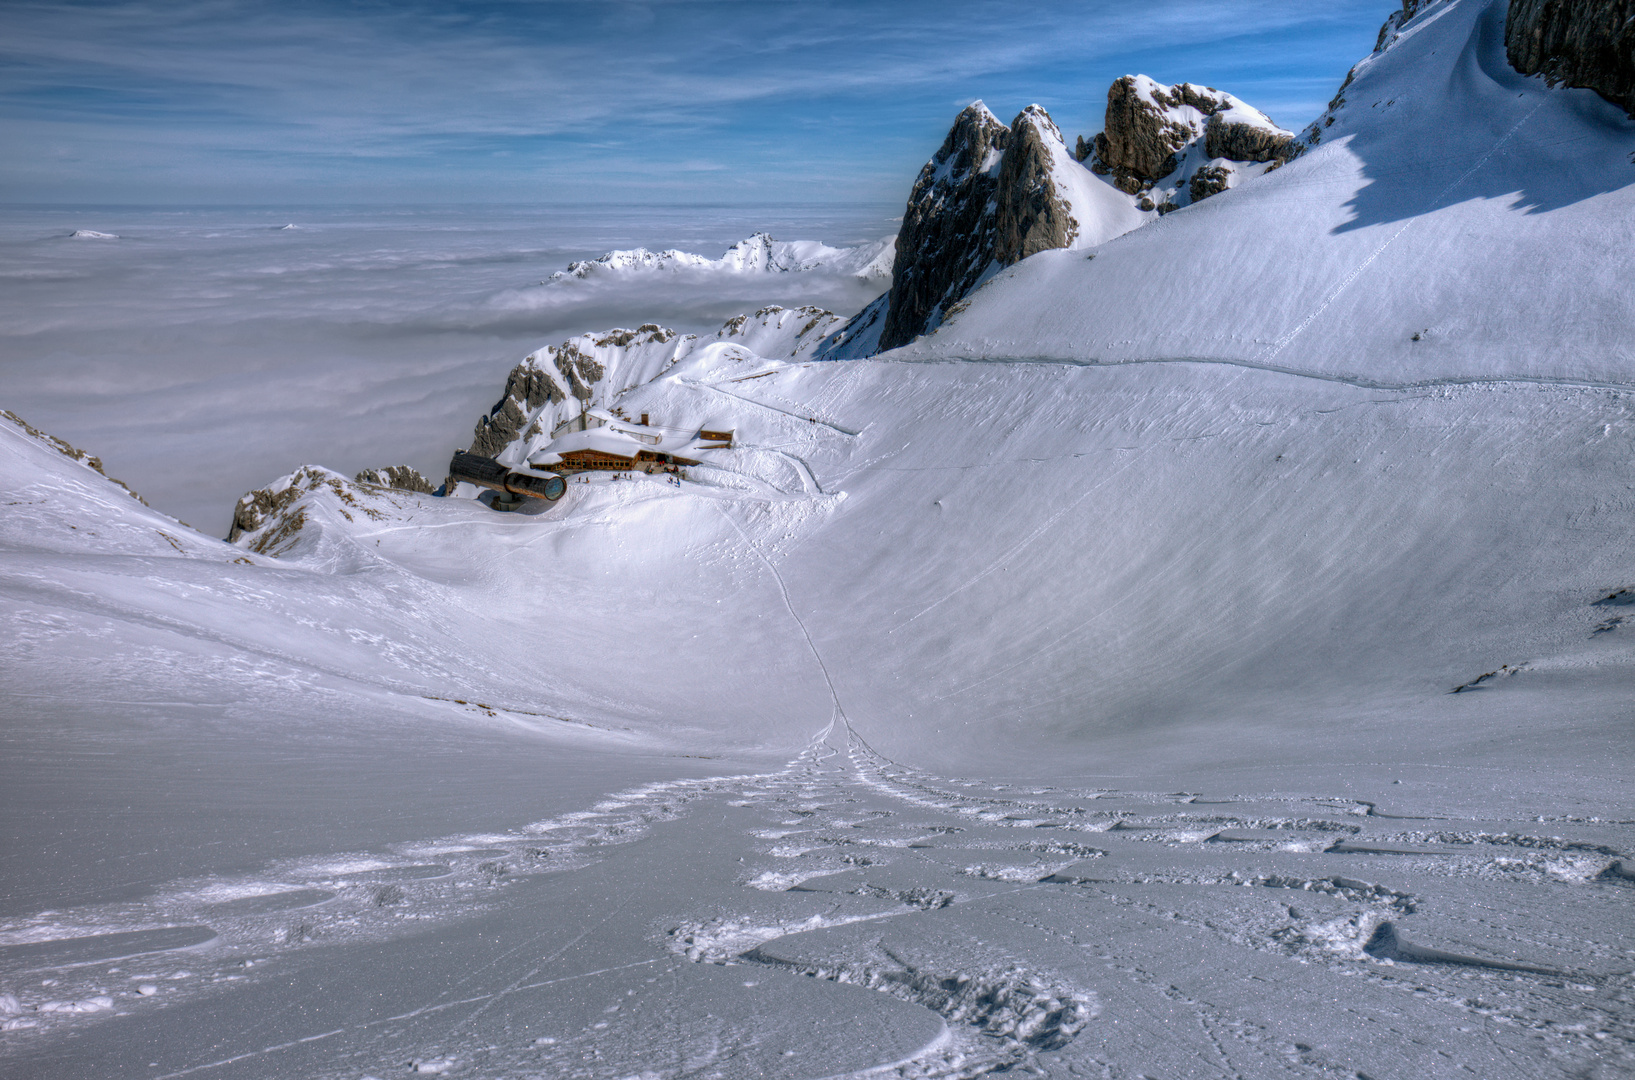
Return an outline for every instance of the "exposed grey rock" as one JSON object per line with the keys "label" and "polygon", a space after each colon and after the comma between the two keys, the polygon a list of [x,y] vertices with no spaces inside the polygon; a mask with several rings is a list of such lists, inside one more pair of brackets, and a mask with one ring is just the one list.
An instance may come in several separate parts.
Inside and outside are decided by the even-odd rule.
{"label": "exposed grey rock", "polygon": [[304,496],[326,484],[331,484],[339,490],[341,480],[322,468],[303,466],[268,488],[248,491],[236,504],[228,541],[235,544],[246,534],[255,534],[270,525],[277,525],[272,533],[255,539],[250,549],[263,553],[276,544],[291,537],[303,527],[305,518],[300,511],[291,518],[287,513],[292,505]]}
{"label": "exposed grey rock", "polygon": [[317,466],[305,465],[266,488],[249,491],[236,504],[232,526],[227,540],[260,554],[279,555],[307,524],[306,508],[295,505],[304,497],[327,488],[338,502],[337,511],[349,520],[354,520],[354,512],[376,520],[382,519],[382,513],[361,496],[366,494],[341,475]]}
{"label": "exposed grey rock", "polygon": [[993,256],[1004,267],[1038,252],[1068,247],[1078,234],[1079,224],[1072,215],[1070,203],[1059,193],[1052,177],[1055,161],[1052,145],[1063,145],[1062,135],[1043,107],[1031,104],[1018,115],[1010,128],[1009,143],[1002,160],[996,195],[997,223]]}
{"label": "exposed grey rock", "polygon": [[1505,32],[1507,56],[1514,69],[1525,75],[1542,74],[1550,84],[1590,89],[1635,117],[1635,0],[1510,0]]}
{"label": "exposed grey rock", "polygon": [[[471,446],[472,452],[492,457],[520,434],[528,413],[549,402],[554,404],[563,400],[565,396],[557,382],[530,357],[512,369],[508,377],[504,395],[486,416],[479,418],[474,430]],[[586,368],[600,368],[594,360],[575,352],[575,358],[588,362]],[[589,400],[590,388],[581,381],[584,391],[581,400]],[[580,375],[580,364],[570,364],[575,373],[569,380]],[[564,363],[559,355],[557,365],[560,369]]]}
{"label": "exposed grey rock", "polygon": [[355,482],[430,494],[434,491],[433,485],[415,469],[406,465],[399,465],[377,470],[364,470],[356,475]]}
{"label": "exposed grey rock", "polygon": [[960,112],[940,149],[922,169],[911,191],[897,242],[892,285],[878,347],[884,351],[908,343],[925,330],[944,305],[960,298],[974,285],[993,258],[995,221],[989,206],[997,192],[1001,158],[1011,133],[980,101]]}
{"label": "exposed grey rock", "polygon": [[1194,171],[1189,182],[1189,193],[1194,203],[1225,190],[1229,187],[1230,173],[1225,168],[1205,165]]}
{"label": "exposed grey rock", "polygon": [[491,457],[498,453],[521,433],[526,416],[516,398],[508,396],[500,400],[489,415],[479,418],[474,431],[470,448],[473,453]]}
{"label": "exposed grey rock", "polygon": [[1199,136],[1200,131],[1170,114],[1168,108],[1188,104],[1207,117],[1231,105],[1224,94],[1187,83],[1165,88],[1139,76],[1126,75],[1116,80],[1109,89],[1103,132],[1096,136],[1091,147],[1100,173],[1109,174],[1118,188],[1133,195],[1173,172],[1177,165],[1176,154]]}
{"label": "exposed grey rock", "polygon": [[[555,366],[568,381],[573,396],[585,404],[593,397],[593,384],[603,378],[605,371],[602,364],[593,357],[579,350],[570,340],[558,348],[555,359]],[[617,342],[624,345],[629,342]]]}
{"label": "exposed grey rock", "polygon": [[1211,158],[1223,158],[1245,162],[1266,162],[1286,158],[1290,153],[1295,139],[1291,133],[1269,129],[1261,125],[1234,120],[1231,113],[1218,112],[1210,116],[1205,124],[1206,154]]}
{"label": "exposed grey rock", "polygon": [[[911,194],[897,242],[893,282],[878,339],[878,351],[897,347],[934,328],[972,289],[992,265],[1007,266],[1040,251],[1070,246],[1081,230],[1066,193],[1058,189],[1057,168],[1068,156],[1061,132],[1043,107],[1030,104],[1007,129],[979,102],[961,112],[939,152],[924,167]],[[864,327],[850,325],[837,335],[838,340],[863,339]],[[879,318],[877,309],[862,314],[870,323]]]}
{"label": "exposed grey rock", "polygon": [[1139,195],[1177,170],[1182,154],[1202,137],[1206,157],[1258,163],[1283,160],[1293,154],[1294,134],[1275,127],[1262,115],[1227,93],[1186,83],[1166,87],[1142,76],[1124,76],[1114,82],[1109,91],[1103,131],[1088,143],[1080,138],[1077,153],[1081,161],[1089,156],[1092,169],[1129,194]]}

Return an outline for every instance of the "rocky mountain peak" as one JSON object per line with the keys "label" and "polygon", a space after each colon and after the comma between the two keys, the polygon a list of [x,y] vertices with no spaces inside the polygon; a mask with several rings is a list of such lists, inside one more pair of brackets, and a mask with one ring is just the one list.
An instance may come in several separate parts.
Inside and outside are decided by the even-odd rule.
{"label": "rocky mountain peak", "polygon": [[1008,147],[1002,159],[997,187],[995,243],[993,257],[1002,266],[1009,266],[1036,252],[1069,246],[1078,235],[1080,226],[1055,178],[1067,163],[1068,155],[1060,130],[1041,105],[1029,105],[1017,116],[1010,129]]}
{"label": "rocky mountain peak", "polygon": [[937,153],[922,168],[910,195],[897,241],[892,289],[833,336],[824,356],[861,356],[902,346],[937,328],[968,294],[999,269],[1049,249],[1098,245],[1144,224],[1152,212],[1165,213],[1224,191],[1242,179],[1274,168],[1293,153],[1294,136],[1231,94],[1185,82],[1169,87],[1141,74],[1118,79],[1109,90],[1104,132],[1070,154],[1060,130],[1043,107],[1029,104],[1007,128],[981,101],[968,106],[956,118]]}
{"label": "rocky mountain peak", "polygon": [[923,168],[916,183],[916,190],[925,185],[946,189],[960,186],[975,174],[992,175],[1008,142],[1010,130],[980,99],[966,107],[956,118],[939,150]]}
{"label": "rocky mountain peak", "polygon": [[937,153],[923,167],[910,194],[896,246],[893,279],[879,340],[880,349],[889,349],[912,340],[936,320],[943,305],[961,297],[974,285],[992,259],[994,240],[993,208],[1002,159],[1012,133],[980,100],[960,111]]}
{"label": "rocky mountain peak", "polygon": [[[1076,156],[1081,160],[1090,158],[1092,171],[1109,177],[1115,188],[1138,196],[1177,172],[1188,156],[1252,163],[1279,161],[1291,153],[1295,135],[1278,127],[1264,114],[1228,93],[1183,82],[1169,87],[1143,75],[1126,75],[1115,81],[1109,90],[1103,130],[1090,143],[1080,138]],[[1205,160],[1194,166],[1220,172],[1223,166]],[[1195,146],[1201,153],[1188,154]]]}

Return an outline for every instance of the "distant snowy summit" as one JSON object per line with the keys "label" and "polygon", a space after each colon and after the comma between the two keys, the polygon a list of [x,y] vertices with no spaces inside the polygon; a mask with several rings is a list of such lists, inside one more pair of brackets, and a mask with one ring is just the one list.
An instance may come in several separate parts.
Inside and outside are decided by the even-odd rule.
{"label": "distant snowy summit", "polygon": [[896,240],[890,237],[854,247],[835,248],[816,241],[777,241],[767,233],[759,232],[735,244],[718,259],[672,249],[656,252],[643,248],[611,251],[593,260],[576,261],[550,277],[550,283],[603,277],[689,271],[728,274],[793,273],[821,271],[868,280],[890,279]]}
{"label": "distant snowy summit", "polygon": [[73,239],[92,240],[111,240],[120,239],[117,234],[82,229],[74,231],[69,238]]}

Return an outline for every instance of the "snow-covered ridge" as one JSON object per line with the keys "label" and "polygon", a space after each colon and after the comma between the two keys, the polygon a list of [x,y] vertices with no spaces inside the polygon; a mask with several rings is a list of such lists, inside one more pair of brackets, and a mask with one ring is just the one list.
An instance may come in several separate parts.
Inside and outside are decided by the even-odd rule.
{"label": "snow-covered ridge", "polygon": [[643,248],[611,251],[593,260],[576,261],[550,277],[549,282],[557,282],[639,274],[688,272],[738,274],[825,272],[869,280],[890,278],[896,238],[890,238],[851,247],[835,248],[814,240],[778,241],[765,232],[758,232],[732,246],[718,259],[672,249],[656,252]]}
{"label": "snow-covered ridge", "polygon": [[146,507],[149,503],[119,479],[108,476],[99,457],[93,456],[58,437],[37,429],[9,410],[0,410],[0,419],[13,425],[23,433],[72,460],[85,466],[124,490],[133,498]]}

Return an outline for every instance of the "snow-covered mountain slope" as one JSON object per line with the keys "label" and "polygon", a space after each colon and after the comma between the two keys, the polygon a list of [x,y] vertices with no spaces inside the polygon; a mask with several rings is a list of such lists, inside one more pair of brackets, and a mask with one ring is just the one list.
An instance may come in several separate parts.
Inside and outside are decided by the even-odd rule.
{"label": "snow-covered mountain slope", "polygon": [[[777,361],[719,342],[608,399],[611,408],[737,430],[732,451],[716,451],[681,489],[641,477],[622,486],[599,476],[527,521],[535,545],[606,528],[621,540],[617,559],[580,546],[540,567],[554,591],[580,575],[617,597],[681,554],[724,542],[750,578],[676,589],[646,623],[657,641],[706,611],[762,626],[790,596],[787,627],[810,639],[845,714],[874,742],[952,763],[1012,753],[1047,745],[1154,748],[1160,731],[1225,729],[1261,754],[1289,740],[1339,747],[1369,724],[1404,735],[1432,719],[1449,752],[1483,738],[1453,719],[1448,690],[1503,667],[1516,705],[1534,695],[1580,695],[1588,731],[1605,721],[1610,689],[1631,677],[1622,620],[1596,602],[1628,586],[1620,501],[1607,493],[1631,460],[1631,399],[1618,391],[1529,385],[1383,391],[1285,374],[1189,363],[1102,367],[1025,364]],[[345,500],[327,480],[311,486],[337,536],[412,528],[344,520]],[[339,558],[315,546],[291,554],[339,566]],[[518,457],[529,442],[519,437],[499,452]]]}
{"label": "snow-covered mountain slope", "polygon": [[1035,358],[1094,363],[1185,359],[1300,372],[1374,385],[1417,385],[1472,379],[1539,379],[1629,385],[1633,368],[1627,327],[1635,323],[1635,300],[1622,269],[1635,238],[1635,123],[1590,91],[1559,88],[1516,74],[1505,59],[1503,0],[1447,0],[1425,6],[1355,70],[1332,108],[1307,137],[1317,145],[1274,173],[1084,254],[1044,252],[1002,273],[976,294],[957,318],[903,356]]}
{"label": "snow-covered mountain slope", "polygon": [[[726,1077],[811,1077],[906,1060],[922,1077],[972,1076],[1019,1064],[1185,1068],[1210,1047],[1149,1037],[1137,1019],[1156,1006],[1230,1034],[1208,1044],[1246,1076],[1294,1059],[1321,1073],[1411,1073],[1427,1046],[1480,1076],[1535,1077],[1554,1061],[1627,1063],[1628,1007],[1613,963],[1630,944],[1621,905],[1629,813],[1615,779],[1628,767],[1630,461],[1635,460],[1635,397],[1625,391],[1510,384],[1389,391],[1227,366],[774,361],[716,341],[612,400],[627,413],[723,415],[736,445],[681,486],[597,478],[536,513],[495,514],[473,501],[378,489],[310,469],[275,558],[181,531],[81,465],[19,433],[2,445],[0,689],[36,727],[71,714],[109,759],[147,783],[124,800],[154,822],[197,785],[169,788],[178,710],[206,710],[227,731],[328,747],[367,730],[389,759],[464,724],[482,772],[459,771],[489,830],[369,831],[369,839],[94,905],[54,893],[0,928],[0,978],[27,971],[35,950],[93,950],[51,988],[21,983],[20,1028],[0,1052],[27,1075],[165,1076],[231,1059],[224,1076],[290,1071],[331,1080],[405,1061],[495,1078],[595,1055],[626,1070],[703,1059]],[[696,783],[679,762],[662,782],[634,755],[617,798],[564,802],[588,749],[716,754],[804,746],[789,769]],[[405,820],[449,781],[404,768],[426,791],[368,775],[364,818]],[[550,811],[490,795],[503,725]],[[1511,1025],[1469,1037],[1468,972],[1500,986]],[[123,967],[106,935],[162,931],[189,947]],[[101,491],[133,531],[87,536],[86,493]],[[121,986],[157,971],[157,1003]],[[948,779],[948,773],[1024,776],[1022,783]],[[319,798],[304,813],[328,824],[340,808]],[[129,1056],[135,1025],[153,1049]],[[150,876],[151,854],[119,861]],[[604,752],[590,776],[619,776]]]}
{"label": "snow-covered mountain slope", "polygon": [[[1586,91],[1553,90],[1493,68],[1496,8],[1469,0],[1426,6],[1362,66],[1303,158],[1092,250],[1043,250],[1002,271],[935,335],[872,360],[818,360],[837,320],[818,310],[764,310],[700,339],[649,326],[574,339],[528,358],[479,432],[507,460],[589,408],[734,431],[680,486],[653,476],[575,478],[560,501],[508,513],[305,468],[270,486],[236,545],[205,538],[145,507],[49,440],[0,422],[0,695],[10,714],[0,788],[15,824],[0,929],[0,1068],[29,1077],[300,1077],[711,1074],[732,1080],[995,1075],[1613,1077],[1635,1062],[1627,897],[1635,867],[1628,728],[1635,673],[1635,390],[1623,376],[1625,202],[1609,164],[1623,115]],[[1474,339],[1439,336],[1424,305],[1455,303]],[[333,760],[279,797],[290,757]],[[1413,355],[1379,347],[1409,317],[1420,335]],[[1262,336],[1278,355],[1238,355]]]}
{"label": "snow-covered mountain slope", "polygon": [[889,280],[894,251],[894,239],[889,237],[872,243],[836,249],[817,241],[777,241],[767,233],[757,233],[735,244],[717,259],[672,249],[655,252],[643,248],[611,251],[593,260],[576,261],[549,278],[553,282],[668,272],[742,274],[823,272],[872,280]]}
{"label": "snow-covered mountain slope", "polygon": [[[476,502],[358,483],[319,467],[306,467],[270,487],[286,497],[235,545],[205,536],[139,503],[112,481],[1,421],[0,596],[10,616],[0,654],[4,691],[32,701],[71,671],[116,699],[225,702],[252,727],[259,708],[323,698],[347,714],[373,707],[435,723],[509,724],[582,745],[651,746],[720,724],[784,745],[801,740],[826,714],[799,706],[818,690],[805,656],[769,657],[753,680],[787,668],[771,682],[802,689],[772,708],[759,692],[732,691],[750,710],[712,706],[702,729],[696,704],[735,680],[708,658],[720,654],[716,615],[697,610],[692,631],[642,661],[653,682],[625,693],[627,664],[612,644],[672,590],[700,596],[721,591],[710,570],[689,564],[690,544],[645,554],[636,594],[606,594],[601,569],[566,572],[582,543],[594,549],[609,542],[594,508],[583,508],[568,531],[545,544],[528,515],[498,515]],[[603,613],[593,620],[543,620],[541,613],[566,605]],[[545,560],[534,569],[504,568],[510,550]],[[575,671],[579,690],[551,690],[563,672]],[[763,628],[751,622],[734,635],[749,643]],[[667,718],[643,733],[638,716]],[[614,489],[611,508],[633,502]],[[572,492],[563,504],[584,505],[584,496]],[[562,650],[548,665],[538,658]]]}

